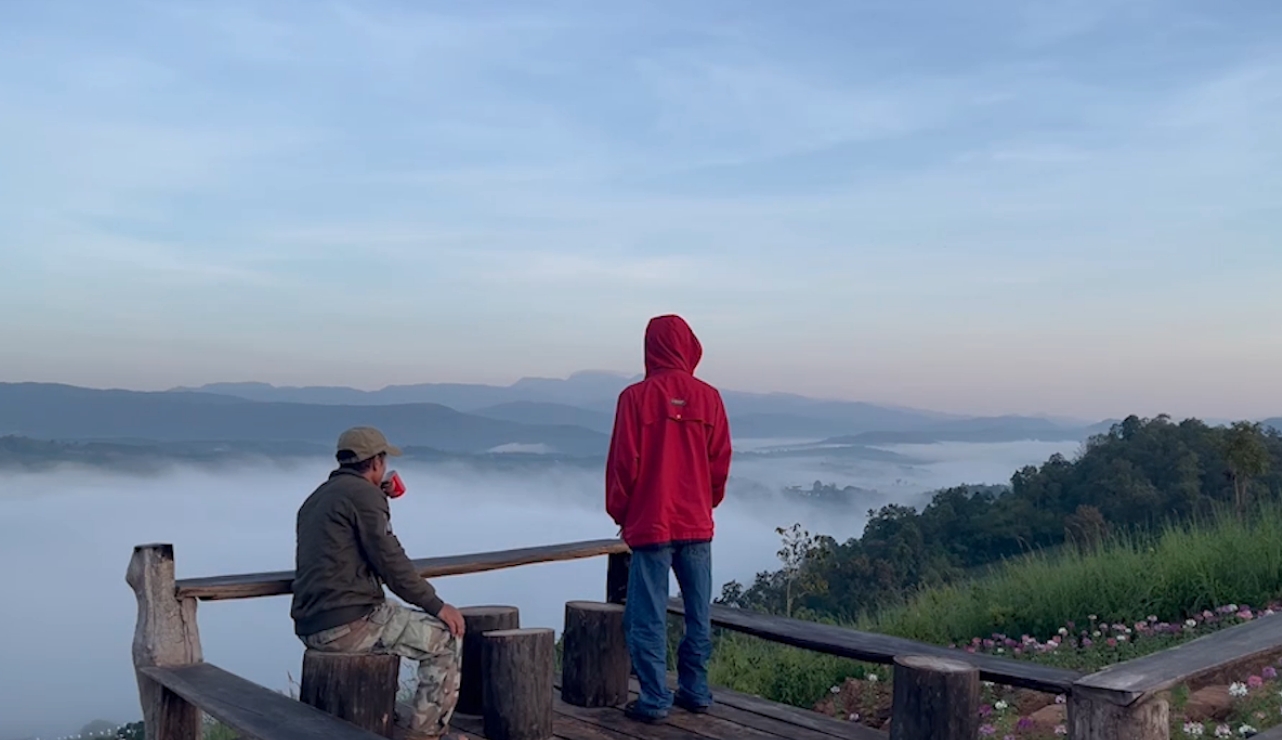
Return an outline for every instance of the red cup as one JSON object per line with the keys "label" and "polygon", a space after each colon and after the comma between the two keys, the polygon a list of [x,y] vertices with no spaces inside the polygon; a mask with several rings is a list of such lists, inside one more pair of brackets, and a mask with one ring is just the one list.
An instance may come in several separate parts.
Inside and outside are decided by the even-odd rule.
{"label": "red cup", "polygon": [[384,489],[389,498],[397,498],[403,495],[406,491],[406,487],[396,470],[391,470],[385,475],[384,482]]}

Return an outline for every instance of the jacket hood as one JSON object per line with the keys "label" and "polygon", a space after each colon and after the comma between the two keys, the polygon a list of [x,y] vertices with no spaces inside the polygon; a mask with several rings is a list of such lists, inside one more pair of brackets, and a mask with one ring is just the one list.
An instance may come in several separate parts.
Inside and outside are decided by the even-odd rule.
{"label": "jacket hood", "polygon": [[665,315],[653,318],[648,324],[645,337],[645,367],[647,377],[659,370],[675,370],[693,374],[701,359],[702,353],[701,344],[685,320],[675,315]]}

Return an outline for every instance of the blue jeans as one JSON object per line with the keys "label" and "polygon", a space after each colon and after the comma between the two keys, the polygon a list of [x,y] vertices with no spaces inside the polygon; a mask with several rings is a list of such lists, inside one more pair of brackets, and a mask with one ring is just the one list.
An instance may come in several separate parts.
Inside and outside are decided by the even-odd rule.
{"label": "blue jeans", "polygon": [[685,633],[678,650],[678,689],[675,700],[682,704],[706,707],[713,702],[707,679],[707,667],[712,647],[710,617],[711,589],[711,542],[633,548],[625,608],[625,630],[632,664],[640,685],[640,696],[635,709],[656,718],[666,716],[675,699],[667,684],[667,603],[669,596],[669,569],[675,572],[685,608]]}

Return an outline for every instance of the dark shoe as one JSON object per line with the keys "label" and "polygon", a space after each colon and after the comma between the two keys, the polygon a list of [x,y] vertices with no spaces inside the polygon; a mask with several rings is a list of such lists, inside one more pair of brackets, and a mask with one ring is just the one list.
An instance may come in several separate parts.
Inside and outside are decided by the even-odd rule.
{"label": "dark shoe", "polygon": [[627,704],[624,709],[625,716],[635,721],[652,724],[666,720],[666,714],[657,715],[647,713],[640,709],[636,701]]}
{"label": "dark shoe", "polygon": [[699,704],[687,698],[678,695],[674,700],[674,705],[688,712],[699,714],[706,714],[709,710],[711,704]]}

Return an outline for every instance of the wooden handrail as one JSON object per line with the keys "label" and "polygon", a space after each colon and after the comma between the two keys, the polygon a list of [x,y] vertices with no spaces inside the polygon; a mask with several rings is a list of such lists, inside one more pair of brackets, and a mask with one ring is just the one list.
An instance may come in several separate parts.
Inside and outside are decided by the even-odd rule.
{"label": "wooden handrail", "polygon": [[[847,628],[714,605],[711,609],[711,620],[714,626],[821,653],[881,664],[890,664],[899,656],[913,655],[943,657],[975,666],[983,679],[1001,684],[1058,694],[1068,693],[1073,685],[1083,674],[1073,671],[1035,663],[967,652],[883,634],[863,632]],[[668,611],[674,614],[685,614],[681,599],[670,599]]]}
{"label": "wooden handrail", "polygon": [[[868,662],[891,664],[907,656],[938,656],[974,666],[986,681],[1068,696],[1072,740],[1109,740],[1122,736],[1138,740],[1168,740],[1166,690],[1204,675],[1282,652],[1282,616],[1271,615],[1214,633],[1167,650],[1110,667],[1090,675],[1030,662],[967,652],[902,638],[713,605],[710,612],[714,626],[807,650]],[[199,708],[249,735],[284,740],[301,736],[271,721],[272,714],[295,711],[261,693],[269,691],[203,662],[195,616],[196,602],[291,594],[294,572],[288,571],[174,580],[173,547],[165,543],[136,547],[126,576],[140,605],[133,652],[149,740],[199,740]],[[415,567],[425,577],[457,575],[542,563],[610,555],[606,590],[608,602],[621,603],[626,597],[629,548],[620,540],[610,539],[416,560]],[[671,599],[667,611],[679,615],[685,613],[680,599]],[[305,711],[295,719],[304,725],[321,721]],[[1282,739],[1282,730],[1263,735]]]}
{"label": "wooden handrail", "polygon": [[[626,553],[630,551],[626,544],[616,539],[605,539],[517,549],[413,560],[414,565],[422,577],[427,578],[477,573],[526,565],[579,559]],[[292,594],[294,571],[269,572],[181,579],[176,582],[178,598],[194,598],[208,601],[253,598]]]}
{"label": "wooden handrail", "polygon": [[1185,682],[1282,650],[1282,615],[1261,616],[1250,622],[1221,630],[1157,653],[1107,667],[1076,682],[1076,690],[1119,706],[1128,706]]}

